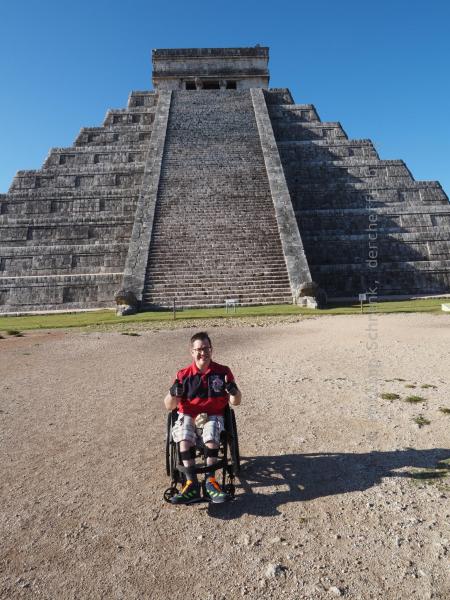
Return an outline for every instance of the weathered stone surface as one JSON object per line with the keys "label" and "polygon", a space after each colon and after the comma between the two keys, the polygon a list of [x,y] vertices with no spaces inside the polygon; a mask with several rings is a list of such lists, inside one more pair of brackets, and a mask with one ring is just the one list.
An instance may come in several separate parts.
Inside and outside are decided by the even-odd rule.
{"label": "weathered stone surface", "polygon": [[178,49],[157,49],[152,52],[153,73],[152,80],[156,90],[182,90],[189,89],[193,90],[210,89],[246,89],[263,87],[267,88],[269,80],[268,62],[269,48],[258,46],[246,48],[200,48]]}
{"label": "weathered stone surface", "polygon": [[120,306],[124,306],[129,307],[133,309],[137,309],[139,305],[139,301],[132,290],[122,289],[117,291],[114,297],[116,304]]}
{"label": "weathered stone surface", "polygon": [[161,167],[166,136],[167,124],[171,101],[171,92],[160,92],[155,119],[154,128],[146,159],[144,176],[134,218],[134,223],[124,270],[123,287],[132,290],[141,304],[142,298],[150,244],[152,237],[154,216],[161,173]]}
{"label": "weathered stone surface", "polygon": [[116,314],[119,316],[125,316],[129,315],[134,314],[138,311],[139,306],[139,302],[132,290],[121,289],[115,294],[114,298],[117,305]]}
{"label": "weathered stone surface", "polygon": [[302,283],[311,281],[311,276],[291,201],[285,177],[268,112],[263,91],[254,88],[251,93],[266,168],[270,185],[284,257],[286,262],[292,294],[294,298],[298,297]]}

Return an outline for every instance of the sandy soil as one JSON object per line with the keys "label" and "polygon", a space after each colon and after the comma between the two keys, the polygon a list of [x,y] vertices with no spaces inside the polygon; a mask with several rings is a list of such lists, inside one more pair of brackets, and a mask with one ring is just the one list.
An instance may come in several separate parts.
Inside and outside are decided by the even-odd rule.
{"label": "sandy soil", "polygon": [[[243,466],[235,500],[225,505],[170,506],[161,499],[169,482],[164,470],[165,413],[161,403],[176,370],[190,361],[186,346],[193,329],[141,330],[136,337],[117,332],[47,332],[0,340],[0,502],[0,598],[111,599],[231,600],[236,598],[325,599],[336,597],[391,600],[449,599],[450,477],[421,479],[424,468],[435,474],[438,462],[450,458],[450,417],[438,409],[450,406],[450,320],[446,315],[404,315],[324,317],[285,323],[264,321],[210,327],[217,361],[230,365],[243,392],[243,404],[236,409]],[[403,400],[411,393],[425,397],[425,402],[411,405]],[[390,401],[379,398],[382,392],[398,393],[402,399]],[[420,428],[412,419],[422,414],[431,423]]]}

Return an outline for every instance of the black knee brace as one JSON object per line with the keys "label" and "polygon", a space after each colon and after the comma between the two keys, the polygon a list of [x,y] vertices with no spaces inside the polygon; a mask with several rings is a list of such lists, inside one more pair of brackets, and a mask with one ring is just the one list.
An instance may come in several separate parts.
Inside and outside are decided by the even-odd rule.
{"label": "black knee brace", "polygon": [[217,458],[219,453],[219,449],[217,448],[215,448],[213,449],[206,446],[205,449],[205,456],[206,458],[211,457],[215,457]]}
{"label": "black knee brace", "polygon": [[180,456],[181,460],[188,460],[195,459],[195,446],[192,446],[192,447],[185,451],[180,451]]}

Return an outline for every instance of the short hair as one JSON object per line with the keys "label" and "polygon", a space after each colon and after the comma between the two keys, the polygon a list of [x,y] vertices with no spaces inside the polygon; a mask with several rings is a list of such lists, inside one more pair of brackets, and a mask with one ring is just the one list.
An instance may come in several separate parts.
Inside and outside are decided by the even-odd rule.
{"label": "short hair", "polygon": [[207,341],[212,348],[212,345],[211,340],[207,332],[198,332],[191,337],[190,342],[190,346],[192,347],[195,341],[199,340],[202,341]]}

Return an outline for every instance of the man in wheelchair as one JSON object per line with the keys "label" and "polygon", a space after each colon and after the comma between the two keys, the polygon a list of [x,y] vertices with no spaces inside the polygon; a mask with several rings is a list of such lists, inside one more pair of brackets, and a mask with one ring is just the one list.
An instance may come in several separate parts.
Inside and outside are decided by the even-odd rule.
{"label": "man in wheelchair", "polygon": [[241,394],[234,380],[234,376],[229,368],[212,361],[212,344],[207,332],[199,332],[192,336],[190,343],[190,349],[193,360],[192,364],[178,372],[175,380],[164,400],[165,407],[169,410],[177,409],[178,417],[172,429],[172,438],[179,446],[179,454],[183,464],[186,480],[182,490],[170,498],[171,504],[191,504],[202,500],[200,484],[198,480],[195,462],[195,450],[199,431],[205,447],[206,463],[206,472],[205,491],[208,498],[215,503],[226,502],[230,497],[222,490],[215,477],[215,466],[218,460],[220,437],[224,427],[224,412],[229,403],[237,407],[241,402]]}

